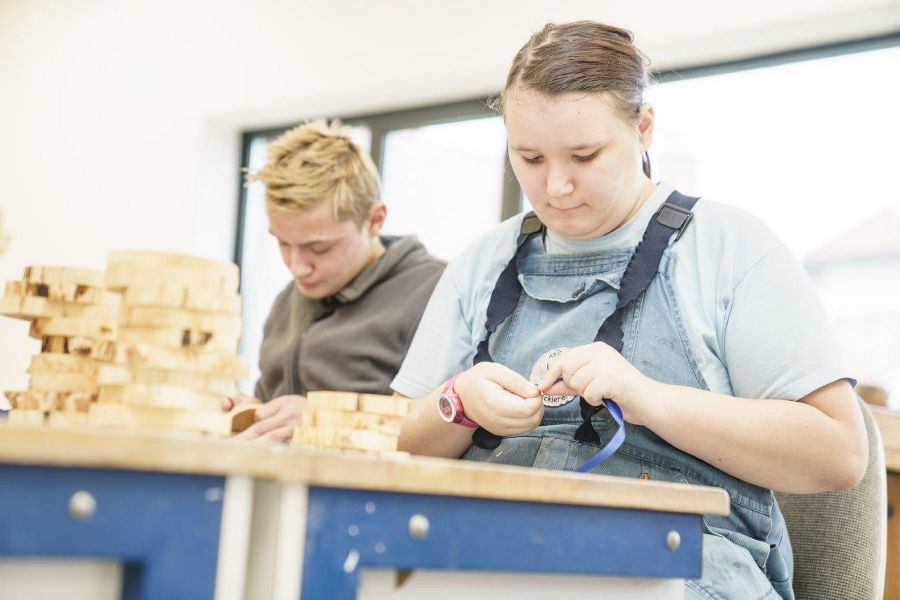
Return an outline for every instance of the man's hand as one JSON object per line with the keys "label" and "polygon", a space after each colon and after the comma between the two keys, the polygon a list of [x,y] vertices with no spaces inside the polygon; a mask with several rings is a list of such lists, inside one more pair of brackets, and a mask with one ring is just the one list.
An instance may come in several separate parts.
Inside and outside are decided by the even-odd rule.
{"label": "man's hand", "polygon": [[291,439],[295,428],[299,425],[303,409],[306,403],[306,397],[297,395],[284,395],[276,398],[259,406],[255,412],[255,423],[234,437],[238,439],[264,439],[288,443]]}

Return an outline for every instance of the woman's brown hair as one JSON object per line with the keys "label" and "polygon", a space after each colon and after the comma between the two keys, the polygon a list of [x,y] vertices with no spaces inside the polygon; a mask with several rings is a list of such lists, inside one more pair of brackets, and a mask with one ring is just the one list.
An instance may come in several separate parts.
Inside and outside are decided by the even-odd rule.
{"label": "woman's brown hair", "polygon": [[[514,57],[503,92],[491,102],[491,106],[502,113],[504,99],[509,90],[519,87],[552,96],[571,93],[608,94],[613,100],[623,119],[636,122],[643,104],[644,91],[651,81],[647,72],[649,62],[644,54],[633,45],[633,33],[620,28],[591,21],[583,20],[558,25],[550,23],[533,35]],[[646,175],[650,176],[649,156],[643,155],[643,168]]]}

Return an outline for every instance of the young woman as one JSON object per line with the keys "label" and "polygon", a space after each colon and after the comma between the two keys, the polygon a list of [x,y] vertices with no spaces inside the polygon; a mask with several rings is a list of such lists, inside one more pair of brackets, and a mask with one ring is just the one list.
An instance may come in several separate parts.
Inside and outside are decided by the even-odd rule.
{"label": "young woman", "polygon": [[[419,398],[418,416],[404,426],[400,447],[414,453],[559,469],[584,468],[594,473],[720,486],[731,494],[731,515],[705,518],[703,577],[686,585],[687,598],[792,598],[790,543],[772,489],[801,493],[854,487],[868,462],[865,433],[849,376],[814,291],[800,264],[762,223],[734,207],[680,194],[669,184],[651,182],[646,152],[653,139],[654,112],[642,99],[647,83],[644,59],[626,30],[585,21],[544,27],[515,56],[499,105],[507,125],[510,161],[538,219],[519,215],[479,239],[448,267],[433,294],[408,355],[392,386],[399,394]],[[604,462],[590,461],[617,434],[619,414],[624,417],[624,443]]]}

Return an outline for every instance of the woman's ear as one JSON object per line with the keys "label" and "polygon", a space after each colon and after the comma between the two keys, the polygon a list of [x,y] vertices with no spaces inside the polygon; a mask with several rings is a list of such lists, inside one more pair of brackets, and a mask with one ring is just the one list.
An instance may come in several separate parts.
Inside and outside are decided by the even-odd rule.
{"label": "woman's ear", "polygon": [[378,201],[369,208],[366,226],[369,237],[377,237],[383,226],[386,218],[387,209],[385,203]]}
{"label": "woman's ear", "polygon": [[652,144],[653,138],[655,117],[652,105],[646,103],[641,106],[638,117],[638,130],[642,152],[646,152]]}

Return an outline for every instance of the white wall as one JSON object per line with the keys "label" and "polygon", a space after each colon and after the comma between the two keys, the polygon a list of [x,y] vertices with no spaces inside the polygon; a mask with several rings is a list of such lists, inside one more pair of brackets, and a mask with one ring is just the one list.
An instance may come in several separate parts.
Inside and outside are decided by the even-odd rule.
{"label": "white wall", "polygon": [[[246,2],[201,0],[2,0],[0,12],[0,200],[13,241],[0,262],[0,279],[17,278],[25,264],[57,263],[102,268],[109,249],[135,247],[191,252],[218,258],[231,257],[240,129],[293,122],[312,115],[361,113],[447,101],[488,93],[501,86],[512,55],[532,31],[548,20],[598,19],[632,28],[656,67],[684,66],[876,34],[900,28],[900,4],[895,0],[759,0],[754,3],[649,0],[644,2],[512,0],[508,1],[327,0]],[[27,340],[25,324],[0,318],[0,390],[24,387],[26,362],[37,346]]]}

